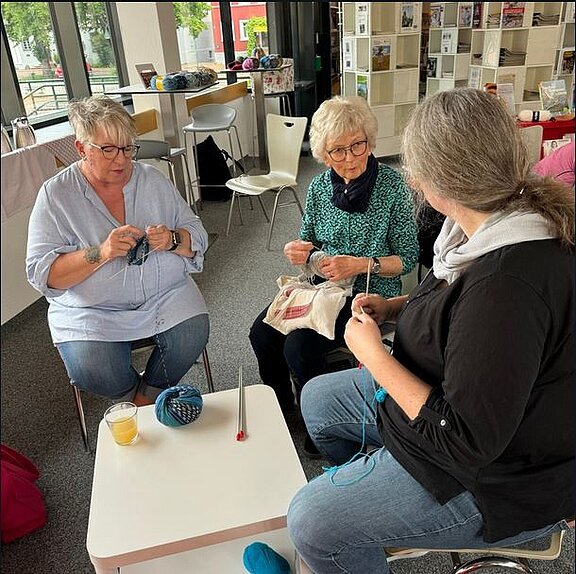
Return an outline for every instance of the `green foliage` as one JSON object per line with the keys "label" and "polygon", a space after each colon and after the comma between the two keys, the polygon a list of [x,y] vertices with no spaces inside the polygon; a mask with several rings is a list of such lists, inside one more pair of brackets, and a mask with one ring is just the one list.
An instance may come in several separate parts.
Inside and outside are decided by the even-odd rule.
{"label": "green foliage", "polygon": [[251,17],[246,24],[245,28],[247,39],[247,53],[250,57],[254,48],[258,46],[258,38],[253,28],[267,28],[267,21],[265,17]]}
{"label": "green foliage", "polygon": [[173,2],[176,24],[177,28],[187,28],[190,34],[193,38],[197,38],[203,30],[207,29],[207,24],[203,21],[211,9],[210,4],[205,2]]}
{"label": "green foliage", "polygon": [[52,25],[47,2],[1,2],[2,15],[7,33],[9,39],[16,43],[28,42],[34,55],[41,63],[43,67],[49,68],[51,52],[50,48],[52,35]]}
{"label": "green foliage", "polygon": [[75,7],[79,28],[83,31],[89,34],[91,43],[98,60],[97,62],[91,62],[92,65],[99,67],[115,66],[113,50],[109,39],[110,35],[108,23],[108,17],[104,2],[75,2]]}

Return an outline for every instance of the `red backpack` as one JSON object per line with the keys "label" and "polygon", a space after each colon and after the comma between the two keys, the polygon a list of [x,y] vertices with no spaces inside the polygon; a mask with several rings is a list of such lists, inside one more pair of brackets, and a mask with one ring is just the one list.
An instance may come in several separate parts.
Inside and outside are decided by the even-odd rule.
{"label": "red backpack", "polygon": [[46,522],[46,510],[42,494],[35,483],[39,476],[39,471],[31,461],[19,452],[1,443],[0,474],[1,505],[0,510],[0,526],[2,543],[8,543],[44,526]]}

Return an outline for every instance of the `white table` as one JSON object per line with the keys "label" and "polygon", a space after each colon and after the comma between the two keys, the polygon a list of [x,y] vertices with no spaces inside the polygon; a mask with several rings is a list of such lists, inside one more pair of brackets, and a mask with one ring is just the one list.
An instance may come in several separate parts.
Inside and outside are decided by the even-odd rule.
{"label": "white table", "polygon": [[[198,549],[198,556],[213,563],[204,567],[201,572],[226,572],[217,565],[220,558],[230,559],[230,551],[237,559],[237,573],[242,567],[243,539],[266,541],[265,534],[285,528],[287,507],[296,491],[306,484],[306,478],[273,390],[265,385],[245,386],[246,439],[242,442],[236,441],[238,401],[238,393],[236,389],[205,395],[203,411],[196,421],[181,428],[168,428],[157,422],[152,405],[138,409],[140,440],[132,446],[122,447],[115,444],[104,420],[100,422],[86,548],[97,574],[116,574],[116,568],[149,561],[176,554]],[[279,532],[280,540],[287,540],[286,534]],[[214,545],[222,545],[222,554]]]}

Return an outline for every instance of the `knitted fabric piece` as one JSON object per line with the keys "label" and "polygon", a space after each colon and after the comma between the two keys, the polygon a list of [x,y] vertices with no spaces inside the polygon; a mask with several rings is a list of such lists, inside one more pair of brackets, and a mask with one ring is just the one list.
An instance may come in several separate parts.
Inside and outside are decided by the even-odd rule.
{"label": "knitted fabric piece", "polygon": [[291,570],[290,566],[287,560],[266,544],[261,542],[254,542],[246,547],[243,554],[243,565],[250,574],[290,574]]}
{"label": "knitted fabric piece", "polygon": [[155,402],[155,413],[158,421],[166,426],[173,427],[181,426],[190,423],[198,418],[202,410],[203,400],[199,391],[191,385],[181,384],[166,389],[159,394]]}

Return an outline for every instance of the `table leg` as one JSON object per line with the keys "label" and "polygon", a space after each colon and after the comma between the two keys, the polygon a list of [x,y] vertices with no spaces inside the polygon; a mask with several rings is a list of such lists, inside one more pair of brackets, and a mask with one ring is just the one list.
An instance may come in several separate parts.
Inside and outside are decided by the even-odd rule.
{"label": "table leg", "polygon": [[259,169],[267,169],[268,162],[267,153],[266,121],[265,108],[265,101],[263,87],[262,73],[254,73],[252,76],[252,86],[255,104],[256,120],[257,134]]}
{"label": "table leg", "polygon": [[[175,95],[183,96],[180,94],[171,93],[169,96],[170,100],[170,114],[162,114],[162,122],[164,137],[171,147],[182,147],[180,131],[178,127],[178,118],[176,110]],[[174,162],[174,175],[175,185],[182,195],[186,200],[186,185],[182,163],[183,162]]]}

